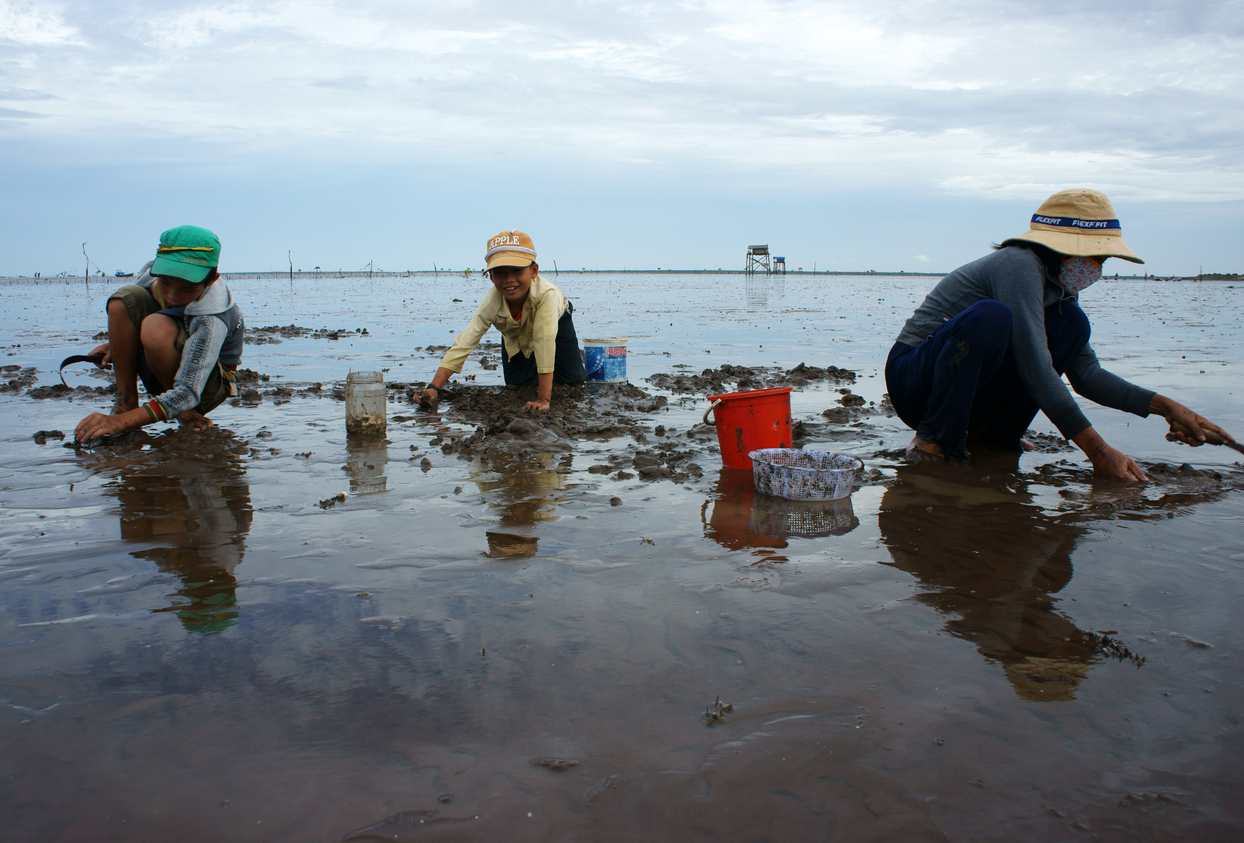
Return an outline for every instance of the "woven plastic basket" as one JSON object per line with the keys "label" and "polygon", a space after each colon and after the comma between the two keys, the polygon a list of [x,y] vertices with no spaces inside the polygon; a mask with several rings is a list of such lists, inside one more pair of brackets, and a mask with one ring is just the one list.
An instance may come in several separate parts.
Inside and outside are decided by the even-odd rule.
{"label": "woven plastic basket", "polygon": [[759,493],[792,500],[831,500],[845,497],[851,493],[856,472],[862,467],[862,462],[855,458],[819,451],[776,448],[751,451],[747,456],[752,460],[755,490]]}
{"label": "woven plastic basket", "polygon": [[811,538],[845,534],[859,525],[859,520],[854,514],[850,495],[837,499],[813,501],[792,501],[770,496],[760,495],[755,498],[747,529],[762,535],[783,538],[792,537]]}

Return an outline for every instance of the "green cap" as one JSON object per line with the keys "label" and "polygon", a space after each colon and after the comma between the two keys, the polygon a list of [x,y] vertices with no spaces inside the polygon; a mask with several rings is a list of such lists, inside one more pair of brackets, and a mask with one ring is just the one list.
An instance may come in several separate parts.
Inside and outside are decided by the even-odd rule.
{"label": "green cap", "polygon": [[152,275],[175,277],[193,284],[202,283],[219,263],[220,239],[211,231],[196,226],[184,225],[162,232],[157,250],[157,255],[150,271]]}

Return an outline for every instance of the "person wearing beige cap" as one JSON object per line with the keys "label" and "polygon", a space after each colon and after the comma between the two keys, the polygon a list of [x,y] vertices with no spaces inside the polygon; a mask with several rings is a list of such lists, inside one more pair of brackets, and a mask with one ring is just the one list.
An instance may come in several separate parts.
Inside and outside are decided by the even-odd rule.
{"label": "person wearing beige cap", "polygon": [[525,409],[549,410],[553,384],[582,384],[587,378],[572,318],[573,306],[561,290],[540,275],[536,252],[531,238],[521,230],[502,231],[486,242],[486,271],[494,286],[485,295],[471,321],[444,355],[433,378],[416,397],[421,406],[435,406],[442,389],[453,374],[460,373],[467,357],[491,326],[502,332],[502,364],[505,384],[515,386],[537,386],[537,398],[525,404]]}
{"label": "person wearing beige cap", "polygon": [[1078,301],[1079,294],[1102,276],[1102,264],[1110,257],[1144,263],[1123,241],[1119,221],[1107,197],[1095,190],[1073,189],[1053,194],[1032,217],[1028,232],[1002,242],[991,254],[956,269],[939,282],[907,321],[888,355],[885,371],[888,391],[899,417],[916,432],[907,452],[908,458],[966,460],[968,435],[985,447],[1024,448],[1022,437],[1040,409],[1064,436],[1085,452],[1099,476],[1146,481],[1146,474],[1134,460],[1107,444],[1080,410],[1062,378],[1064,374],[1077,393],[1101,405],[1145,416],[1157,412],[1169,422],[1168,439],[1194,445],[1235,441],[1228,433],[1178,402],[1131,383],[1103,369],[1089,342],[1090,324]]}

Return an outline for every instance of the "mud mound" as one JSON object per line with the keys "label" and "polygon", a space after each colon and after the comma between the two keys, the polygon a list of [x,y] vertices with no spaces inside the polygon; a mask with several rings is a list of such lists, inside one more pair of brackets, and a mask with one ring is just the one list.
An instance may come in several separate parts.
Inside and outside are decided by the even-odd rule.
{"label": "mud mound", "polygon": [[6,380],[0,384],[0,392],[18,393],[34,384],[37,380],[37,370],[32,367],[23,368],[16,365],[6,365],[0,371]]}
{"label": "mud mound", "polygon": [[1076,450],[1074,446],[1067,440],[1058,435],[1028,431],[1023,438],[1033,446],[1032,452],[1052,454],[1057,453],[1063,453]]}
{"label": "mud mound", "polygon": [[668,404],[664,396],[653,396],[630,383],[604,386],[555,386],[551,411],[526,411],[523,404],[536,398],[536,387],[519,388],[460,386],[442,394],[441,407],[450,409],[446,416],[477,425],[476,434],[457,443],[457,448],[474,452],[489,449],[488,442],[506,443],[517,439],[533,444],[545,444],[556,441],[571,442],[579,438],[643,434],[638,417],[660,409]]}
{"label": "mud mound", "polygon": [[285,339],[307,337],[318,339],[338,340],[343,336],[369,336],[367,328],[347,329],[312,329],[300,327],[292,324],[288,326],[270,326],[255,328],[247,328],[245,336],[246,342],[254,344],[280,343]]}
{"label": "mud mound", "polygon": [[[642,417],[666,407],[667,400],[628,383],[570,387],[555,385],[551,411],[546,412],[523,410],[524,404],[536,397],[535,387],[520,388],[460,386],[442,395],[441,408],[447,419],[476,424],[475,432],[463,438],[437,437],[430,442],[446,453],[468,458],[482,458],[533,451],[573,451],[578,440],[627,436],[642,444],[649,439]],[[612,474],[619,480],[638,476],[650,480],[669,479],[679,482],[702,475],[700,467],[692,461],[698,452],[667,439],[638,451],[627,449],[610,457],[609,463],[590,467],[591,473]],[[667,430],[659,425],[656,435],[663,438]]]}
{"label": "mud mound", "polygon": [[752,367],[723,364],[716,369],[705,369],[697,375],[686,373],[659,373],[648,378],[648,382],[661,389],[680,394],[712,394],[787,386],[804,386],[813,381],[855,382],[857,376],[855,372],[833,366],[821,368],[801,363],[792,369],[784,370],[779,367]]}
{"label": "mud mound", "polygon": [[72,388],[62,384],[55,384],[50,386],[36,387],[29,389],[26,394],[28,397],[36,399],[90,397],[115,394],[116,390],[114,383],[98,387],[80,386]]}

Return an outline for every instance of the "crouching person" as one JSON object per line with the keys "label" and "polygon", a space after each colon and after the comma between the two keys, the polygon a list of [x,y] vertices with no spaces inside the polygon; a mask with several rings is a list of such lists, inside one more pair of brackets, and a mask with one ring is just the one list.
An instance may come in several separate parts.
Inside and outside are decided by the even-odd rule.
{"label": "crouching person", "polygon": [[444,355],[433,378],[416,397],[421,406],[434,406],[441,390],[453,374],[460,373],[465,360],[491,326],[503,334],[502,361],[505,384],[513,386],[537,386],[537,399],[525,404],[524,409],[549,410],[553,383],[575,385],[586,381],[586,372],[572,318],[573,306],[558,287],[541,277],[532,240],[527,234],[517,230],[501,232],[487,242],[486,271],[494,287],[485,295],[473,318]]}
{"label": "crouching person", "polygon": [[[98,365],[114,369],[117,395],[111,414],[92,413],[79,423],[74,434],[80,443],[171,418],[198,429],[212,425],[206,414],[236,392],[236,374],[244,343],[243,315],[218,273],[220,241],[211,231],[193,226],[181,226],[162,233],[155,259],[143,267],[134,284],[121,287],[107,301],[109,341],[93,351],[104,356]],[[140,378],[150,399],[140,407],[136,383]]]}

